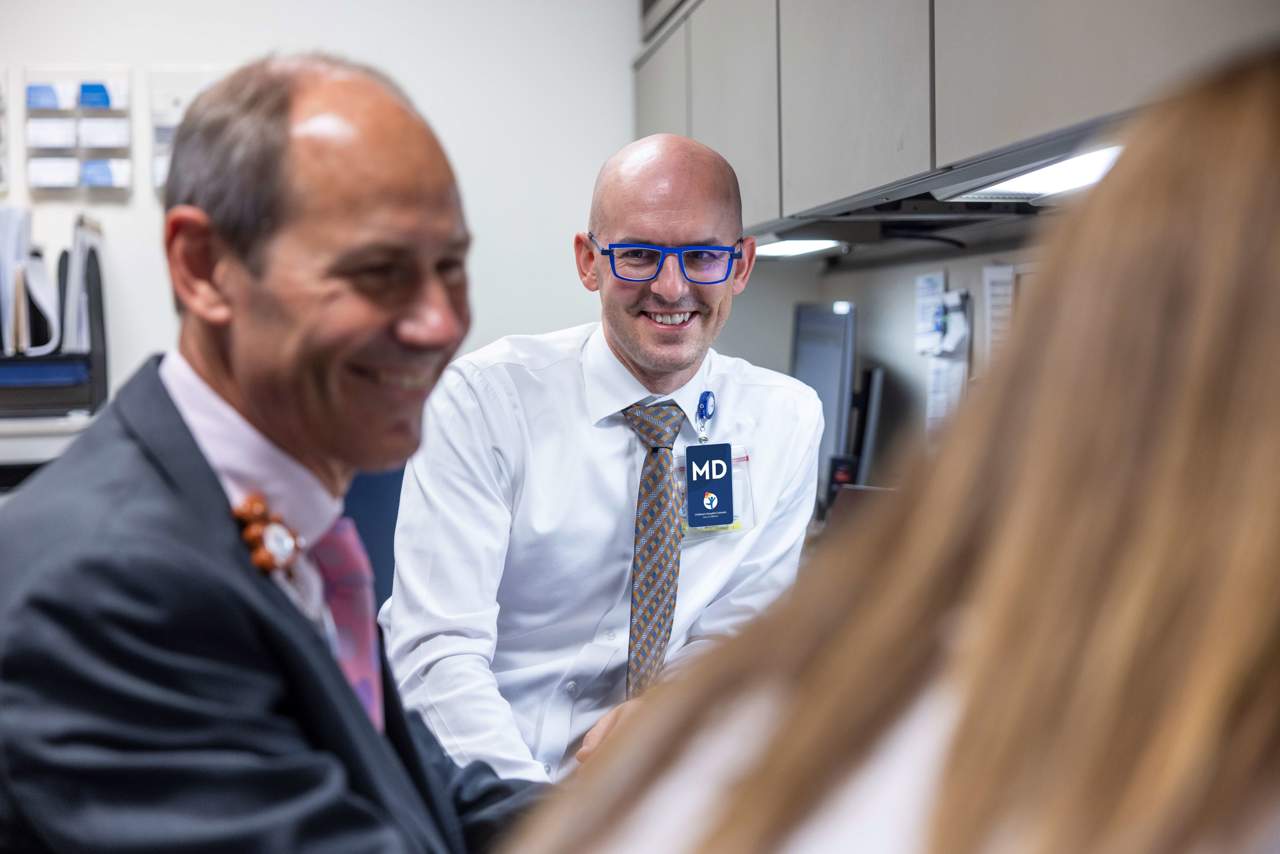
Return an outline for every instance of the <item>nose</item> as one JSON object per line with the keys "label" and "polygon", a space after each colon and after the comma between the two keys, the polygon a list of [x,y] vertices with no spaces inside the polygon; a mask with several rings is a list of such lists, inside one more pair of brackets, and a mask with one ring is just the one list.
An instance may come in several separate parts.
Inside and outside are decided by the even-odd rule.
{"label": "nose", "polygon": [[469,321],[465,291],[446,284],[433,275],[420,288],[418,296],[397,320],[395,326],[396,338],[406,347],[427,350],[443,350],[456,348],[468,331]]}
{"label": "nose", "polygon": [[675,303],[680,301],[686,294],[690,286],[686,280],[680,267],[679,257],[670,255],[665,258],[658,275],[650,284],[650,290],[666,302]]}

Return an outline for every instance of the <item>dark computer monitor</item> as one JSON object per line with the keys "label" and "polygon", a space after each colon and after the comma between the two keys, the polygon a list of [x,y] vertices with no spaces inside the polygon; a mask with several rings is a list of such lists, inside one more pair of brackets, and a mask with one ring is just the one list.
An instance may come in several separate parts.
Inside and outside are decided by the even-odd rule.
{"label": "dark computer monitor", "polygon": [[852,451],[856,464],[854,484],[860,486],[870,486],[870,473],[876,454],[880,416],[884,391],[885,373],[883,367],[874,367],[863,371],[861,386],[854,397],[855,421],[855,435]]}
{"label": "dark computer monitor", "polygon": [[884,391],[885,373],[882,367],[874,367],[863,371],[861,385],[853,395],[851,418],[853,425],[852,445],[847,455],[832,456],[829,465],[826,491],[818,509],[821,517],[835,501],[838,493],[849,489],[874,490],[870,483],[871,470],[876,458],[880,416]]}
{"label": "dark computer monitor", "polygon": [[819,475],[818,496],[826,496],[832,458],[847,455],[849,451],[849,417],[853,400],[853,387],[855,344],[855,310],[850,302],[814,304],[800,304],[795,307],[792,367],[791,375],[815,389],[822,404],[825,426],[819,450]]}

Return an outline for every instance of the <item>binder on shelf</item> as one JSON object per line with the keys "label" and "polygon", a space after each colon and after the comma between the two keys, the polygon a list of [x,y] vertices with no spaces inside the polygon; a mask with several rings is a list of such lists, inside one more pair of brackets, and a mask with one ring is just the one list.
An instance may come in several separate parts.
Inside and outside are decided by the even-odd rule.
{"label": "binder on shelf", "polygon": [[11,358],[0,360],[0,388],[64,388],[88,383],[90,376],[87,360],[79,357],[54,356],[48,357]]}
{"label": "binder on shelf", "polygon": [[[9,289],[9,298],[22,301],[5,311],[6,327],[16,347],[0,359],[0,417],[60,417],[76,411],[95,412],[107,399],[107,368],[102,280],[98,257],[101,235],[96,225],[82,217],[78,219],[71,252],[61,252],[56,283],[50,281],[42,255],[29,251],[25,264],[12,265],[16,270],[16,286]],[[14,209],[0,209],[0,224],[5,223],[2,215]]]}
{"label": "binder on shelf", "polygon": [[26,263],[24,280],[28,304],[27,308],[29,321],[29,341],[24,353],[29,356],[43,356],[57,352],[61,344],[62,303],[57,282],[50,280],[42,253],[38,249],[33,249]]}
{"label": "binder on shelf", "polygon": [[22,264],[14,269],[14,307],[13,311],[14,321],[14,338],[16,351],[20,354],[26,354],[31,345],[30,314],[26,283],[25,268]]}
{"label": "binder on shelf", "polygon": [[101,230],[90,220],[82,216],[77,219],[70,253],[63,252],[62,258],[66,259],[65,268],[61,259],[59,263],[59,277],[63,311],[62,334],[63,338],[62,349],[63,353],[87,353],[91,345],[90,319],[92,312],[88,298],[87,290],[91,280],[101,280],[100,262]]}
{"label": "binder on shelf", "polygon": [[31,220],[29,211],[13,206],[0,206],[0,355],[9,356],[17,353],[17,281],[18,273],[30,253],[31,235]]}

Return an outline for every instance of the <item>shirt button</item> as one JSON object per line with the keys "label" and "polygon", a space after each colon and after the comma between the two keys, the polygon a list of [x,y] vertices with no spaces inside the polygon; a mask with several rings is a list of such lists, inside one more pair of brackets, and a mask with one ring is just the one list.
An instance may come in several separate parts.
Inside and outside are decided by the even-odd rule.
{"label": "shirt button", "polygon": [[550,763],[543,763],[544,770],[549,777],[552,771],[552,767]]}
{"label": "shirt button", "polygon": [[615,641],[617,634],[617,632],[613,630],[609,630],[606,634],[606,639],[610,641]]}
{"label": "shirt button", "polygon": [[565,692],[572,697],[576,697],[578,690],[578,683],[575,681],[569,681],[564,687]]}

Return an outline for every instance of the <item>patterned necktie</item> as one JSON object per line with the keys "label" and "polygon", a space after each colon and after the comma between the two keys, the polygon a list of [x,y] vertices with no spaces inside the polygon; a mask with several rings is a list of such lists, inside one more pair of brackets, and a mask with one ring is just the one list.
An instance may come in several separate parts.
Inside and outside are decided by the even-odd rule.
{"label": "patterned necktie", "polygon": [[376,728],[381,732],[384,726],[379,645],[376,631],[372,567],[353,520],[344,516],[307,552],[323,578],[325,600],[336,630],[338,642],[337,660],[343,672]]}
{"label": "patterned necktie", "polygon": [[627,698],[637,696],[655,679],[662,666],[670,637],[677,594],[681,542],[684,532],[679,520],[680,507],[672,448],[675,439],[685,419],[683,412],[673,401],[648,406],[632,405],[623,410],[624,419],[648,447],[641,474],[637,504],[632,572],[631,614],[628,651]]}

